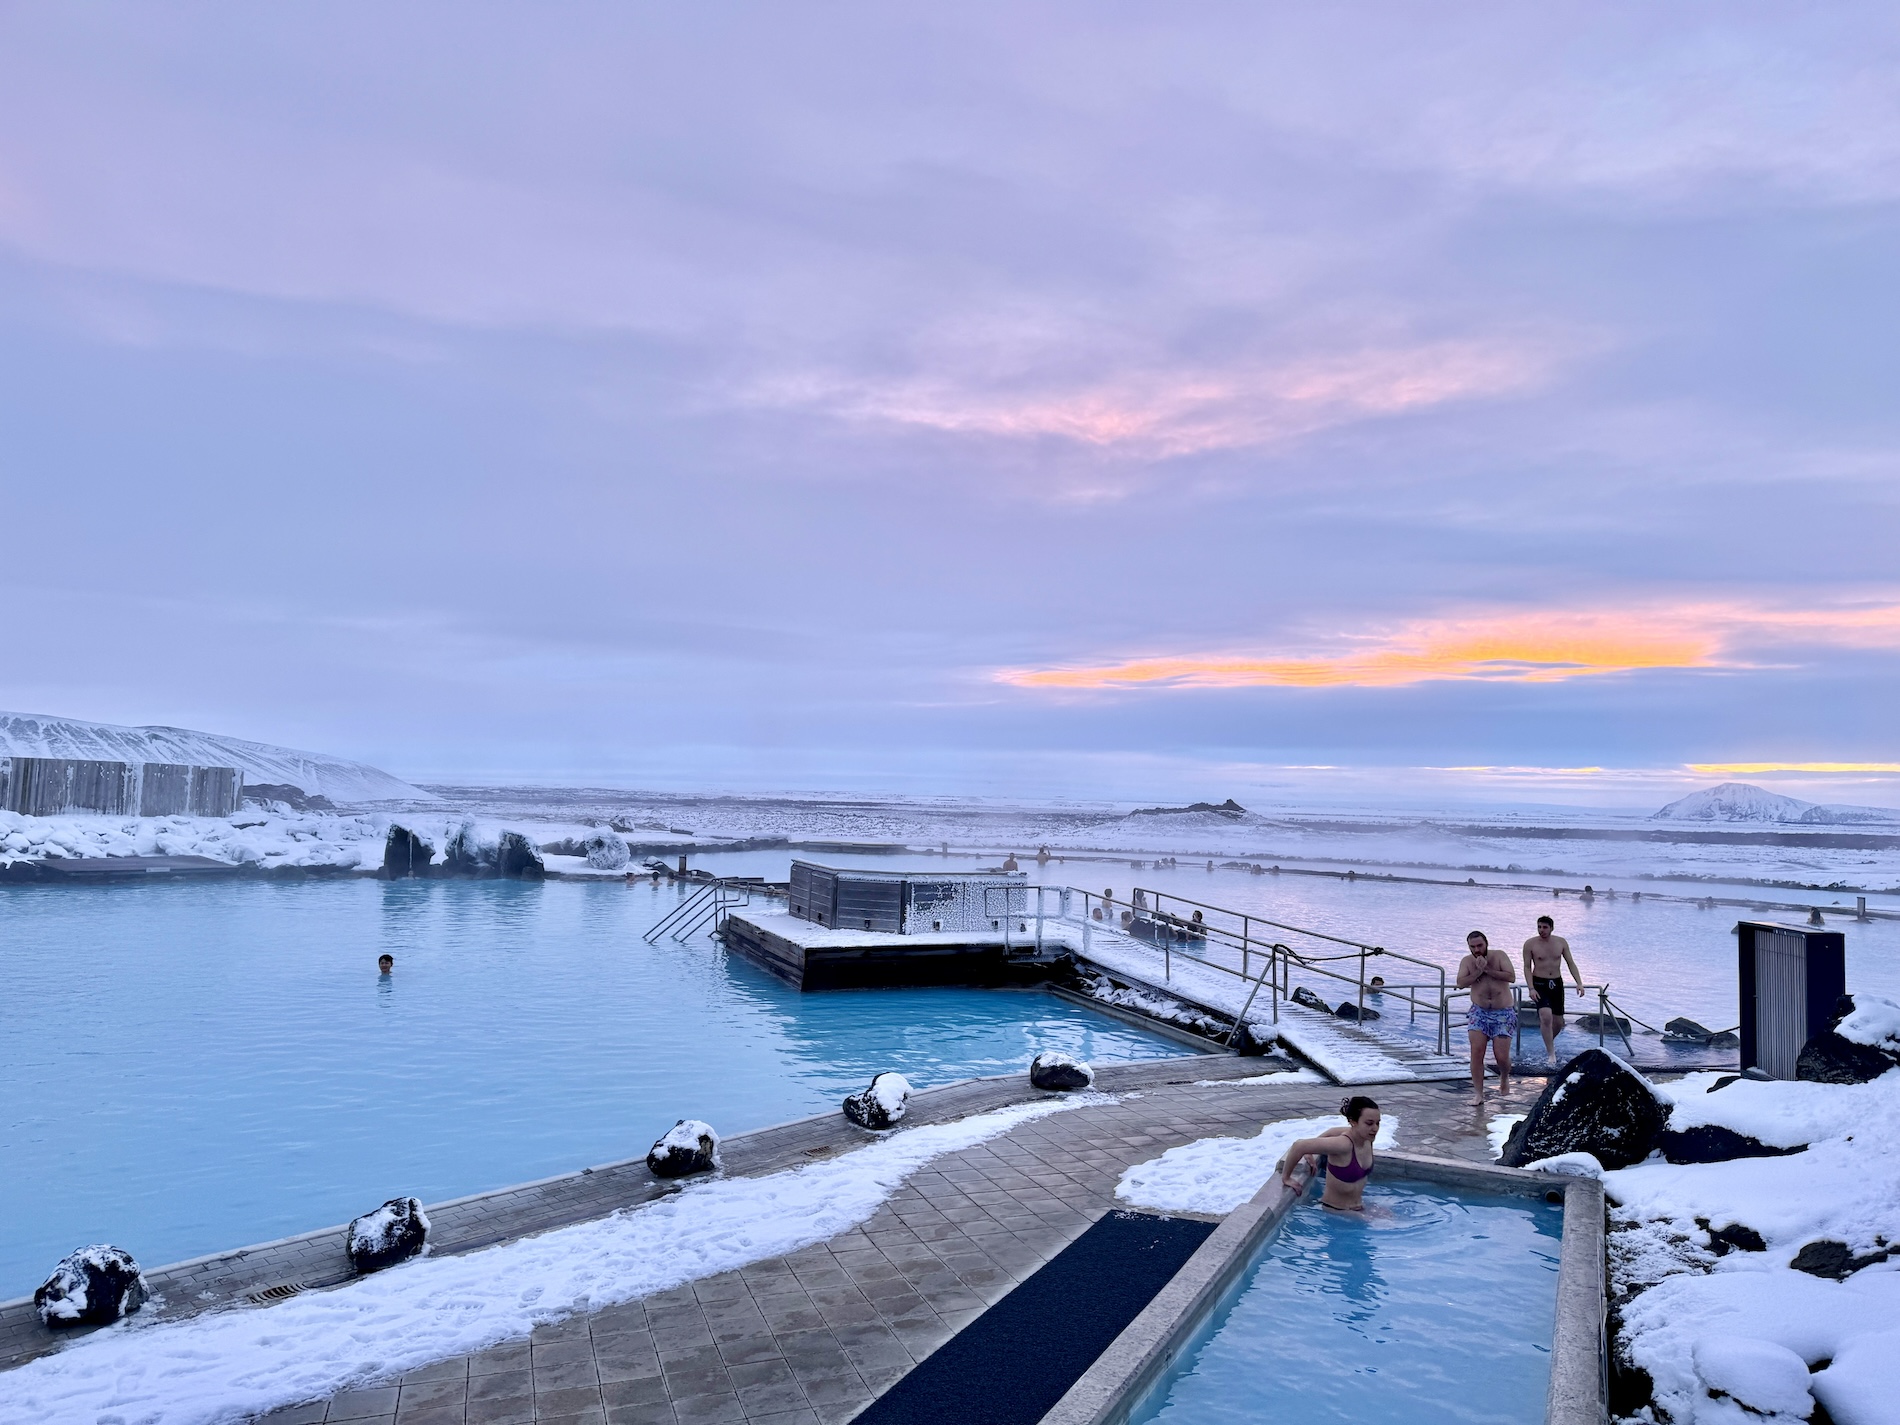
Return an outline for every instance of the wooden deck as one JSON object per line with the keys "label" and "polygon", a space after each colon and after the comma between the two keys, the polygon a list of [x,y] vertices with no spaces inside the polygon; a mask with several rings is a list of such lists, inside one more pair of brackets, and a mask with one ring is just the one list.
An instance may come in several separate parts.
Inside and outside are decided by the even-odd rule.
{"label": "wooden deck", "polygon": [[728,915],[721,931],[726,946],[800,989],[857,988],[896,985],[1003,985],[1040,983],[1056,970],[1056,958],[1068,947],[1051,932],[1038,956],[1033,928],[1028,932],[930,932],[911,934],[848,930],[818,925],[782,911],[749,911]]}

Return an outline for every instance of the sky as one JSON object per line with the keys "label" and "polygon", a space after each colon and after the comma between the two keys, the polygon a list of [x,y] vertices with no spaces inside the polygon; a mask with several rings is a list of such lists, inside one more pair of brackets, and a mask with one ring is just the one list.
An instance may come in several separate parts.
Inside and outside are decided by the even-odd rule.
{"label": "sky", "polygon": [[1480,799],[1644,805],[1730,778],[1820,800],[1900,805],[1900,13],[1879,5],[1196,5],[417,4],[0,5],[0,474],[9,526],[0,707],[111,722],[186,726],[359,757],[414,780],[1127,798]]}

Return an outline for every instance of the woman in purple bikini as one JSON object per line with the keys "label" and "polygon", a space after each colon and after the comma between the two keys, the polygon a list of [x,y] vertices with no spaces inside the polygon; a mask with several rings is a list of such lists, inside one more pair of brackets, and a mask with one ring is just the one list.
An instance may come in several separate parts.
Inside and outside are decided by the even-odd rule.
{"label": "woman in purple bikini", "polygon": [[1281,1163],[1284,1186],[1295,1187],[1293,1174],[1302,1160],[1310,1157],[1316,1160],[1316,1170],[1325,1180],[1321,1205],[1338,1210],[1364,1211],[1363,1197],[1365,1182],[1374,1167],[1374,1143],[1382,1118],[1377,1104],[1367,1096],[1356,1095],[1343,1102],[1340,1111],[1347,1125],[1292,1144]]}

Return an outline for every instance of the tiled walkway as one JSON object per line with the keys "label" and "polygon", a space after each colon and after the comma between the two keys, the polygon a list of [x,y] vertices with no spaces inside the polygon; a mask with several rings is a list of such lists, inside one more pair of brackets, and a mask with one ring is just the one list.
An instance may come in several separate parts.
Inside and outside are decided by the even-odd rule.
{"label": "tiled walkway", "polygon": [[[1201,1084],[1196,1080],[1245,1072],[1243,1060],[1199,1059],[1123,1070],[1112,1086],[1130,1088],[1119,1101],[1035,1119],[996,1140],[928,1163],[862,1227],[799,1253],[537,1330],[531,1339],[413,1372],[399,1381],[271,1415],[273,1425],[360,1420],[385,1425],[472,1425],[538,1421],[582,1425],[695,1425],[700,1422],[806,1425],[845,1421],[1115,1204],[1113,1190],[1122,1170],[1188,1140],[1218,1134],[1252,1134],[1267,1120],[1335,1112],[1342,1091],[1318,1084]],[[1542,1083],[1534,1079],[1513,1093],[1518,1103],[1474,1111],[1465,1085],[1391,1085],[1371,1092],[1401,1119],[1400,1144],[1415,1151],[1489,1161],[1484,1118],[1504,1107],[1526,1107]]]}

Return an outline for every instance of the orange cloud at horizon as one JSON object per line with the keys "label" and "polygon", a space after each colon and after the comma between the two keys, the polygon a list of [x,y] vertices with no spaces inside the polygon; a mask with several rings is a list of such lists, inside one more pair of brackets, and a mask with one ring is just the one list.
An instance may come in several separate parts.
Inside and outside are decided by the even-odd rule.
{"label": "orange cloud at horizon", "polygon": [[1429,681],[1547,682],[1644,671],[1737,669],[1754,666],[1741,655],[1742,646],[1799,642],[1860,646],[1900,646],[1900,604],[1865,604],[1850,608],[1790,610],[1710,603],[1662,608],[1568,611],[1415,621],[1385,633],[1340,635],[1340,651],[1155,655],[1089,665],[999,670],[994,679],[1018,687],[1064,689],[1397,686]]}
{"label": "orange cloud at horizon", "polygon": [[1825,773],[1900,773],[1900,762],[1743,762],[1739,763],[1687,764],[1687,769],[1700,775],[1755,775],[1778,772]]}
{"label": "orange cloud at horizon", "polygon": [[1412,626],[1378,646],[1303,658],[1181,656],[1138,659],[1090,667],[1004,670],[997,680],[1023,687],[1102,688],[1121,686],[1210,687],[1275,686],[1393,686],[1436,680],[1539,682],[1648,669],[1717,667],[1715,639],[1675,628],[1633,629],[1629,620],[1572,615],[1547,618],[1519,617],[1428,627]]}

